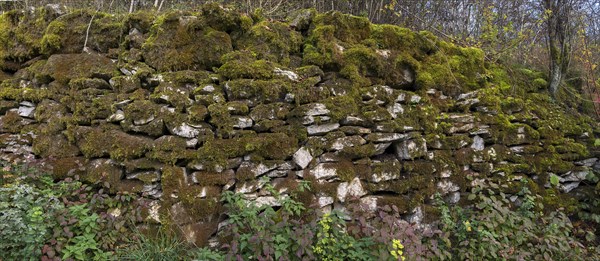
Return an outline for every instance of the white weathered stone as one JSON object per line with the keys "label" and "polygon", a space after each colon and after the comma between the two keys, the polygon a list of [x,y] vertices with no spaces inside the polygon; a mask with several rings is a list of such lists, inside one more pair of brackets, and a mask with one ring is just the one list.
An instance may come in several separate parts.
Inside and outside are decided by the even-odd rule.
{"label": "white weathered stone", "polygon": [[437,187],[442,195],[445,195],[451,192],[454,192],[460,190],[459,186],[452,182],[453,181],[446,180],[442,180],[437,183]]}
{"label": "white weathered stone", "polygon": [[283,70],[279,68],[275,68],[274,71],[275,74],[281,76],[287,77],[289,80],[294,81],[298,81],[299,79],[299,77],[295,72],[287,70]]}
{"label": "white weathered stone", "polygon": [[402,165],[399,160],[394,158],[391,160],[384,160],[380,162],[374,162],[371,174],[367,177],[368,181],[373,183],[377,183],[394,180],[401,178],[401,171]]}
{"label": "white weathered stone", "polygon": [[125,118],[124,112],[121,110],[117,110],[117,111],[108,117],[107,120],[109,122],[119,122],[124,120]]}
{"label": "white weathered stone", "polygon": [[154,115],[150,115],[149,117],[145,118],[136,119],[132,122],[136,125],[143,125],[147,124],[151,122],[155,119]]}
{"label": "white weathered stone", "polygon": [[321,208],[325,207],[326,206],[330,205],[334,203],[334,198],[329,196],[321,196],[317,198],[318,207]]}
{"label": "white weathered stone", "polygon": [[341,202],[345,202],[347,198],[359,198],[367,194],[367,191],[364,189],[360,180],[357,176],[352,181],[348,182],[344,182],[339,185],[337,189],[337,196],[339,201]]}
{"label": "white weathered stone", "polygon": [[468,132],[474,128],[475,128],[475,125],[472,123],[466,123],[468,124],[463,124],[456,126],[456,125],[451,127],[448,131],[448,133],[452,134],[455,133],[461,133]]}
{"label": "white weathered stone", "polygon": [[561,182],[570,182],[577,181],[577,182],[585,180],[590,171],[586,170],[583,170],[585,171],[570,171],[562,175],[561,176]]}
{"label": "white weathered stone", "polygon": [[449,113],[448,118],[451,122],[460,123],[473,123],[474,121],[474,116],[470,114],[450,114]]}
{"label": "white weathered stone", "polygon": [[424,218],[424,215],[422,210],[421,207],[417,207],[407,216],[406,221],[410,224],[412,224],[417,226],[421,225]]}
{"label": "white weathered stone", "polygon": [[294,169],[294,163],[291,162],[291,161],[287,161],[278,165],[277,170],[290,170]]}
{"label": "white weathered stone", "polygon": [[310,116],[304,116],[302,119],[302,124],[305,125],[309,125],[315,123],[317,118],[318,117],[318,121],[322,123],[329,121],[331,119],[329,116],[312,116],[308,115]]}
{"label": "white weathered stone", "polygon": [[440,172],[440,178],[448,178],[452,176],[452,171],[448,169],[445,169]]}
{"label": "white weathered stone", "polygon": [[376,52],[376,53],[386,59],[389,58],[391,51],[386,49],[385,50],[381,49],[377,49]]}
{"label": "white weathered stone", "polygon": [[281,170],[275,169],[277,170],[273,170],[266,173],[266,176],[270,178],[273,178],[286,177],[289,171],[287,170]]}
{"label": "white weathered stone", "polygon": [[206,93],[211,93],[215,91],[216,89],[213,85],[209,84],[210,85],[205,85],[201,90]]}
{"label": "white weathered stone", "polygon": [[335,168],[329,166],[328,163],[320,163],[314,168],[310,170],[311,175],[315,177],[317,179],[328,179],[332,178],[337,177],[337,172]]}
{"label": "white weathered stone", "polygon": [[360,136],[346,136],[348,137],[344,137],[336,139],[331,146],[331,150],[335,150],[338,151],[343,149],[347,147],[351,147],[358,146],[366,144],[366,140],[364,139]]}
{"label": "white weathered stone", "polygon": [[448,193],[450,194],[446,196],[446,201],[450,204],[455,204],[459,202],[461,197],[460,192],[457,191],[455,192]]}
{"label": "white weathered stone", "polygon": [[244,194],[253,193],[257,191],[265,185],[266,183],[267,182],[261,179],[257,179],[259,180],[255,180],[243,182],[237,182],[235,192]]}
{"label": "white weathered stone", "polygon": [[250,117],[240,116],[233,116],[234,122],[233,126],[234,128],[243,129],[249,128],[253,126],[253,121]]}
{"label": "white weathered stone", "polygon": [[314,125],[308,126],[307,129],[308,135],[322,135],[335,130],[339,128],[341,126],[337,123],[328,123],[330,124]]}
{"label": "white weathered stone", "polygon": [[257,163],[246,161],[242,163],[238,169],[238,171],[241,169],[247,169],[253,173],[257,177],[277,168],[277,164]]}
{"label": "white weathered stone", "polygon": [[480,125],[475,128],[477,129],[472,130],[470,133],[470,135],[477,135],[488,136],[490,135],[489,126],[490,125]]}
{"label": "white weathered stone", "polygon": [[304,147],[302,147],[296,151],[293,156],[293,159],[294,163],[302,169],[305,169],[313,159],[313,157],[308,149]]}
{"label": "white weathered stone", "polygon": [[405,134],[395,133],[371,133],[366,136],[366,140],[376,143],[384,143],[398,141],[406,139],[409,136]]}
{"label": "white weathered stone", "polygon": [[473,138],[473,142],[471,146],[471,148],[475,151],[481,151],[485,149],[484,139],[479,136],[474,136]]}
{"label": "white weathered stone", "polygon": [[346,116],[345,118],[341,120],[341,122],[343,125],[360,126],[366,122],[364,119],[358,117],[352,116]]}
{"label": "white weathered stone", "polygon": [[390,104],[387,108],[388,113],[389,112],[393,119],[396,119],[399,115],[404,113],[404,109],[403,109],[402,105],[401,105],[397,103],[392,103],[394,104]]}
{"label": "white weathered stone", "polygon": [[571,182],[567,183],[561,184],[561,189],[564,193],[568,193],[574,189],[578,187],[579,187],[580,182]]}
{"label": "white weathered stone", "polygon": [[[467,107],[472,106],[479,103],[480,101],[480,100],[476,98],[474,99],[468,99],[460,101],[455,104],[458,106],[463,106]],[[485,110],[484,112],[486,112]]]}
{"label": "white weathered stone", "polygon": [[421,97],[418,95],[412,95],[410,98],[410,103],[415,104],[420,102],[421,101]]}
{"label": "white weathered stone", "polygon": [[186,142],[186,148],[194,148],[196,147],[198,143],[198,139],[197,138],[193,138],[191,139],[187,139]]}
{"label": "white weathered stone", "polygon": [[308,116],[312,116],[325,115],[329,113],[330,112],[326,107],[324,104],[318,103],[311,103],[313,104],[304,105],[308,108],[307,109],[304,114],[304,115]]}
{"label": "white weathered stone", "polygon": [[575,165],[582,166],[590,167],[594,166],[594,165],[598,160],[598,158],[588,158],[590,159],[586,159],[579,161],[575,162]]}
{"label": "white weathered stone", "polygon": [[401,93],[396,97],[395,102],[404,102],[406,99],[406,94],[402,92],[403,93]]}
{"label": "white weathered stone", "polygon": [[163,193],[162,192],[159,184],[148,184],[143,186],[141,191],[144,195],[155,199],[159,199],[161,198]]}
{"label": "white weathered stone", "polygon": [[[22,117],[27,118],[33,119],[34,117],[34,113],[36,108],[33,104],[29,103],[28,103],[25,105],[24,106],[22,102],[20,107],[19,105],[18,112],[17,110],[18,115]],[[28,105],[31,104],[31,106]]]}
{"label": "white weathered stone", "polygon": [[383,154],[392,143],[390,142],[386,142],[388,143],[380,143],[374,144],[375,150],[372,156],[379,155]]}
{"label": "white weathered stone", "polygon": [[170,128],[170,132],[174,135],[180,136],[180,137],[192,139],[190,138],[196,138],[200,132],[200,130],[191,126],[186,123],[182,123],[182,124],[176,127],[172,128]]}
{"label": "white weathered stone", "polygon": [[257,198],[253,201],[258,207],[267,206],[276,207],[281,205],[280,201],[276,198],[272,196],[263,196]]}
{"label": "white weathered stone", "polygon": [[228,190],[232,188],[235,184],[236,183],[235,179],[231,179],[223,186],[223,190]]}
{"label": "white weathered stone", "polygon": [[426,156],[427,152],[427,148],[425,140],[421,138],[417,139],[413,139],[394,143],[395,148],[398,158],[406,160],[409,160]]}
{"label": "white weathered stone", "polygon": [[378,198],[375,196],[367,196],[360,199],[360,204],[364,206],[365,206],[365,211],[368,211],[373,212],[377,210],[377,204]]}
{"label": "white weathered stone", "polygon": [[148,206],[148,215],[146,218],[147,221],[152,221],[156,223],[161,223],[159,211],[161,207],[159,201],[151,201]]}
{"label": "white weathered stone", "polygon": [[469,99],[472,99],[476,97],[478,93],[477,91],[474,91],[472,92],[460,94],[457,98],[457,102],[458,101]]}

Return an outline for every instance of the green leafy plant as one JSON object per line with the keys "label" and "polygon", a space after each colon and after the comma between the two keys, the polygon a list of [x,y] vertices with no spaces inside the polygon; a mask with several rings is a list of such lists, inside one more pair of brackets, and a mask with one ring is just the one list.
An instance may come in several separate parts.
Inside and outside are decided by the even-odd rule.
{"label": "green leafy plant", "polygon": [[[134,196],[125,194],[109,195],[102,190],[79,182],[78,177],[68,178],[56,183],[52,177],[24,165],[17,165],[1,162],[4,167],[1,172],[2,180],[0,191],[0,242],[0,258],[11,260],[55,260],[59,259],[88,260],[107,260],[116,246],[122,244],[127,235],[132,233],[128,225],[141,221],[140,210],[145,201],[141,199],[134,201]],[[108,213],[115,210],[121,213],[118,216]]]}
{"label": "green leafy plant", "polygon": [[457,206],[449,208],[438,198],[437,203],[441,213],[442,230],[448,234],[448,238],[440,238],[445,244],[445,248],[452,253],[451,259],[474,260],[472,259],[497,260],[586,260],[587,253],[581,243],[572,235],[573,227],[568,217],[559,210],[545,214],[539,196],[533,195],[525,182],[518,195],[521,200],[520,205],[513,204],[504,193],[496,192],[497,185],[492,183],[475,188],[469,198],[473,203],[473,208],[464,208]]}

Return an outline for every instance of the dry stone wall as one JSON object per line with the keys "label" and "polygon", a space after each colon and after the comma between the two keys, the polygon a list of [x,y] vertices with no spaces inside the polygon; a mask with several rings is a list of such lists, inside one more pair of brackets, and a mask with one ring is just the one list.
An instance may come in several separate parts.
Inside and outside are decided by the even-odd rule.
{"label": "dry stone wall", "polygon": [[[360,18],[331,13],[301,12],[287,23],[263,21],[210,5],[198,13],[171,13],[161,16],[137,14],[122,19],[122,24],[101,30],[120,28],[115,41],[92,37],[88,53],[68,52],[82,43],[70,38],[71,30],[47,30],[39,48],[29,42],[16,42],[3,50],[4,67],[0,79],[0,150],[5,161],[18,158],[38,161],[58,179],[79,175],[83,180],[106,187],[113,193],[130,191],[156,200],[147,210],[149,221],[179,224],[191,241],[205,244],[223,218],[219,195],[226,190],[236,191],[260,204],[280,205],[266,185],[270,184],[280,195],[290,195],[302,181],[310,183],[311,191],[294,194],[300,202],[322,211],[343,210],[350,200],[361,202],[373,209],[385,205],[394,205],[413,222],[421,222],[427,215],[432,196],[439,192],[449,203],[458,203],[473,185],[486,179],[500,183],[507,194],[516,193],[526,178],[536,193],[544,194],[556,206],[595,192],[587,176],[600,168],[600,162],[590,150],[598,127],[588,118],[568,115],[546,95],[535,91],[509,98],[493,80],[479,79],[489,73],[477,51],[458,47],[397,27],[372,25]],[[452,78],[438,79],[437,71],[445,71],[445,63],[434,61],[441,50],[460,63]],[[83,20],[84,13],[48,16],[48,29],[61,23]],[[20,46],[31,51],[18,56],[5,55]],[[22,20],[8,28],[20,28],[29,16],[12,14]],[[54,49],[43,48],[51,37],[59,37]],[[557,188],[548,182],[553,174],[560,178]],[[421,66],[434,67],[429,72]]]}

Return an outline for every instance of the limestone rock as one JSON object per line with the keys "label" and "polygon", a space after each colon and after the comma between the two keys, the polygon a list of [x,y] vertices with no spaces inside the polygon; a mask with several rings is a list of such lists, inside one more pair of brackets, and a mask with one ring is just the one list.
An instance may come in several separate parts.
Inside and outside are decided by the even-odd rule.
{"label": "limestone rock", "polygon": [[33,119],[36,108],[36,107],[33,103],[29,102],[21,102],[17,112],[19,116],[26,118],[28,118]]}
{"label": "limestone rock", "polygon": [[401,105],[397,103],[394,103],[390,105],[386,108],[392,117],[394,119],[398,118],[398,116],[404,113],[404,109],[403,109],[402,105]]}
{"label": "limestone rock", "polygon": [[337,196],[339,201],[341,202],[345,202],[347,198],[359,198],[367,194],[367,192],[363,187],[358,177],[355,177],[352,181],[348,182],[344,182],[339,185],[338,184],[337,192]]}
{"label": "limestone rock", "polygon": [[444,181],[440,181],[437,183],[437,187],[442,195],[445,195],[451,192],[455,192],[461,189],[460,188],[460,187],[451,181],[447,180],[442,180]]}
{"label": "limestone rock", "polygon": [[340,124],[336,123],[328,123],[330,124],[316,125],[312,125],[308,127],[307,128],[308,135],[322,135],[335,130],[339,128],[340,126]]}
{"label": "limestone rock", "polygon": [[423,157],[427,155],[427,150],[426,141],[422,138],[413,139],[394,143],[394,145],[397,157],[404,160],[409,160]]}
{"label": "limestone rock", "polygon": [[314,168],[310,170],[310,174],[316,178],[317,179],[328,179],[337,177],[337,174],[336,165],[331,163],[320,163]]}
{"label": "limestone rock", "polygon": [[195,138],[199,135],[200,131],[198,128],[193,127],[186,123],[181,123],[181,125],[171,128],[169,128],[169,131],[174,135],[176,135],[185,138]]}
{"label": "limestone rock", "polygon": [[[104,56],[93,54],[54,54],[49,57],[41,72],[48,75],[57,81],[64,83],[68,83],[71,79],[86,78],[100,78],[108,80],[112,77],[114,70],[116,70],[116,64],[112,61]],[[85,70],[81,70],[81,68],[86,68]]]}
{"label": "limestone rock", "polygon": [[124,112],[121,110],[117,110],[117,111],[108,117],[107,120],[109,122],[115,123],[123,121],[125,118]]}
{"label": "limestone rock", "polygon": [[287,70],[283,70],[279,68],[275,68],[274,71],[275,74],[281,76],[288,78],[290,81],[294,81],[295,82],[299,80],[299,77],[295,72]]}
{"label": "limestone rock", "polygon": [[367,178],[368,182],[377,183],[384,182],[399,179],[401,176],[402,165],[396,158],[391,160],[386,160],[379,162],[373,162],[371,168],[371,174]]}
{"label": "limestone rock", "polygon": [[399,141],[403,140],[409,137],[405,134],[395,133],[371,133],[366,136],[366,140],[370,142],[379,143],[383,143]]}
{"label": "limestone rock", "polygon": [[485,149],[484,139],[479,136],[474,136],[473,138],[473,142],[471,146],[471,148],[475,151],[481,151]]}
{"label": "limestone rock", "polygon": [[261,163],[247,162],[247,161],[242,163],[238,169],[238,172],[245,171],[250,171],[250,173],[253,173],[255,177],[261,176],[262,175],[272,170],[276,169],[278,165],[274,163],[266,163],[268,162]]}
{"label": "limestone rock", "polygon": [[232,127],[240,129],[244,129],[251,128],[253,125],[253,121],[250,117],[240,116],[233,116],[234,123],[233,123]]}
{"label": "limestone rock", "polygon": [[319,208],[322,208],[326,206],[330,205],[334,203],[334,201],[333,197],[327,196],[320,196],[318,197],[317,198],[317,204]]}
{"label": "limestone rock", "polygon": [[306,111],[304,113],[305,116],[312,116],[325,115],[329,113],[330,112],[323,103],[314,103],[312,104],[308,104],[303,106],[303,107]]}
{"label": "limestone rock", "polygon": [[334,141],[330,148],[331,150],[338,151],[343,149],[347,147],[353,147],[362,145],[366,143],[366,140],[364,139],[360,136],[356,135],[357,136],[351,136],[339,138]]}

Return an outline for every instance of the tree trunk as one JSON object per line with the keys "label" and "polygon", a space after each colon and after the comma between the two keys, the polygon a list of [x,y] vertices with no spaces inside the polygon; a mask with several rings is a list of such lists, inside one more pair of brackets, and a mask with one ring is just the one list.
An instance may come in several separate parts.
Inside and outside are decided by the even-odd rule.
{"label": "tree trunk", "polygon": [[549,54],[549,74],[550,78],[549,85],[549,91],[554,97],[558,92],[564,75],[568,69],[570,52],[569,51],[569,44],[572,32],[571,33],[570,19],[572,14],[570,11],[573,3],[568,0],[544,0],[544,11],[547,16],[547,31]]}

